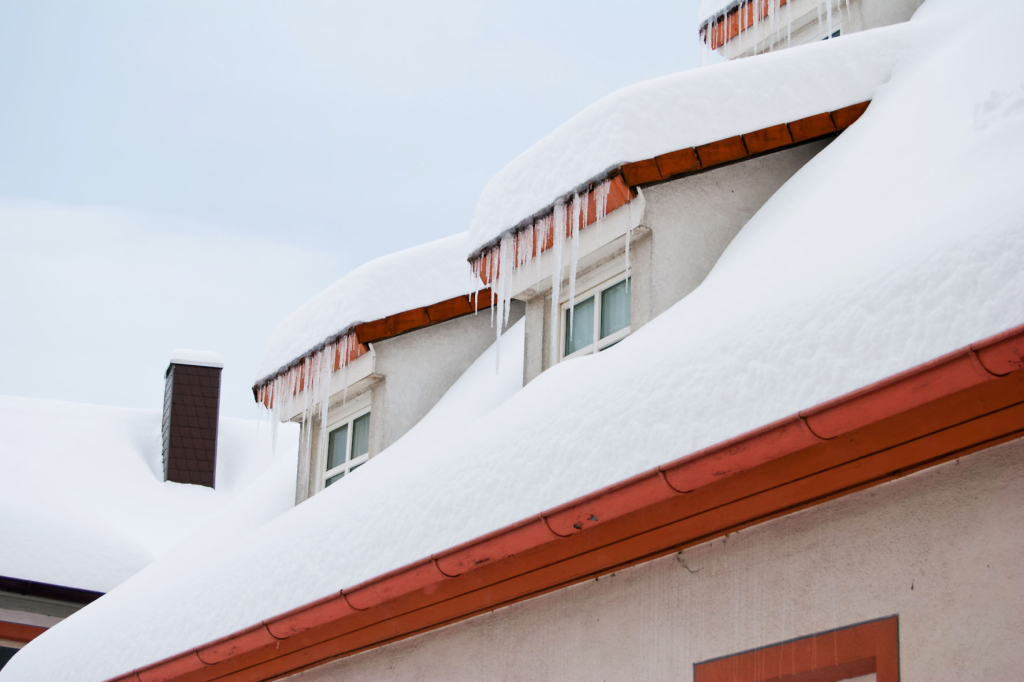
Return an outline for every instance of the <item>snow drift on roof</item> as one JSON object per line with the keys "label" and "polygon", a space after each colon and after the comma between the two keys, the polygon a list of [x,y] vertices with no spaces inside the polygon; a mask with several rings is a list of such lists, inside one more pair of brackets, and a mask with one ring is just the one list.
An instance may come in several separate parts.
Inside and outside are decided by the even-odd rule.
{"label": "snow drift on roof", "polygon": [[839,41],[827,41],[666,76],[626,87],[596,102],[525,151],[495,175],[485,187],[476,206],[469,237],[470,255],[575,189],[625,162],[633,162],[834,110],[872,99],[880,86],[890,79],[894,63],[925,39],[921,25],[905,24],[847,36]]}
{"label": "snow drift on roof", "polygon": [[1024,322],[1024,200],[1017,188],[1024,171],[1024,93],[1019,82],[1024,43],[1006,40],[977,49],[999,27],[1024,23],[1024,7],[1007,0],[958,17],[962,29],[913,59],[902,60],[865,115],[799,172],[745,226],[703,284],[689,296],[607,352],[558,364],[488,414],[469,413],[446,436],[398,442],[350,478],[213,554],[187,571],[157,562],[134,579],[31,643],[0,674],[0,682],[103,679],[233,632],[662,464],[876,381]]}
{"label": "snow drift on roof", "polygon": [[[0,527],[4,528],[4,551],[0,552],[0,575],[96,591],[110,590],[177,543],[227,505],[274,462],[268,426],[250,420],[220,419],[216,489],[163,481],[161,454],[161,412],[12,397],[0,396]],[[288,424],[279,433],[277,460],[290,461],[293,473],[297,448],[297,428]],[[294,473],[281,475],[294,496]]]}
{"label": "snow drift on roof", "polygon": [[266,379],[329,339],[362,322],[368,322],[477,291],[483,285],[472,274],[466,261],[466,232],[381,257],[351,271],[290,315],[271,334],[258,367],[256,381]]}

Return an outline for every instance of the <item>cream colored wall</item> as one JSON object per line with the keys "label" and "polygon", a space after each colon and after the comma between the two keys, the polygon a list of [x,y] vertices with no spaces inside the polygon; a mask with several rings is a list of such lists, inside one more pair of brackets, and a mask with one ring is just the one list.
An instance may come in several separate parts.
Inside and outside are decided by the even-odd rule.
{"label": "cream colored wall", "polygon": [[[828,32],[826,3],[819,0],[792,0],[782,8],[777,22],[773,25],[767,20],[761,21],[756,28],[749,28],[717,50],[724,58],[733,59],[752,56],[755,52],[755,42],[757,54],[792,47],[822,40]],[[829,0],[832,7],[832,30],[840,29],[843,35],[908,21],[924,0]]]}
{"label": "cream colored wall", "polygon": [[[827,145],[826,141],[818,141],[643,188],[645,206],[642,222],[631,234],[630,272],[632,276],[631,295],[631,329],[635,331],[690,293],[703,281],[737,233],[783,184]],[[550,289],[526,302],[526,337],[524,367],[524,384],[560,361],[551,346]],[[579,272],[576,291],[581,292],[596,284],[623,273],[626,265],[624,246]],[[568,277],[561,284],[561,304],[568,302]]]}
{"label": "cream colored wall", "polygon": [[[422,419],[466,370],[496,340],[490,310],[485,310],[373,343],[374,373],[344,394],[340,389],[332,395],[329,406],[328,431],[340,420],[369,406],[370,413],[369,455],[371,459],[391,445]],[[314,416],[310,429],[312,436],[308,454],[301,443],[297,476],[296,505],[320,490],[325,466],[326,442],[320,442],[320,419]],[[524,304],[514,301],[509,316],[509,326],[523,316]],[[304,427],[302,437],[308,437]]]}
{"label": "cream colored wall", "polygon": [[613,574],[324,666],[289,678],[303,682],[381,680],[691,680],[693,663],[783,640],[898,613],[902,681],[1020,680],[1024,672],[1024,439],[953,462]]}

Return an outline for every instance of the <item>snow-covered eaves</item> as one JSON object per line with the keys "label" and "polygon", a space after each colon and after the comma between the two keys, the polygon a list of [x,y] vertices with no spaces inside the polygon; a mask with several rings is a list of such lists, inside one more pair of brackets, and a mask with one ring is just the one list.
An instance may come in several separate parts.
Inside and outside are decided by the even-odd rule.
{"label": "snow-covered eaves", "polygon": [[[624,164],[605,184],[605,210],[610,213],[631,202],[637,194],[634,188],[651,183],[677,179],[763,154],[777,152],[801,144],[837,135],[854,123],[866,110],[870,103],[862,102],[830,112],[825,112],[697,146],[676,150],[651,158]],[[528,228],[515,231],[516,236],[508,242],[514,252],[506,262],[514,270],[553,248],[555,237],[551,224],[565,225],[564,238],[571,238],[573,221],[571,207],[577,205],[571,202],[559,208],[546,209],[543,215],[558,210],[563,213],[563,219],[546,223],[547,230],[534,225],[537,216],[532,217]],[[484,284],[491,284],[501,272],[502,246],[499,242],[486,245],[469,257]],[[580,230],[599,222],[595,196],[601,191],[597,185],[588,188],[579,203],[580,214],[576,217]]]}
{"label": "snow-covered eaves", "polygon": [[714,50],[736,37],[756,23],[770,18],[770,14],[777,11],[788,4],[788,0],[705,0],[700,13],[700,39]]}
{"label": "snow-covered eaves", "polygon": [[575,500],[216,640],[117,678],[119,682],[182,679],[205,682],[245,669],[248,680],[272,680],[326,662],[647,560],[755,523],[907,474],[1020,436],[1024,431],[1024,325],[738,437],[661,466]]}
{"label": "snow-covered eaves", "polygon": [[358,324],[371,323],[461,297],[467,298],[481,288],[481,283],[471,272],[465,260],[467,234],[462,233],[381,257],[354,269],[294,312],[275,329],[267,343],[257,371],[256,386],[265,385],[275,377],[298,365],[306,358],[351,332]]}
{"label": "snow-covered eaves", "polygon": [[568,198],[618,174],[624,166],[833,111],[871,100],[880,86],[889,80],[895,63],[927,40],[927,25],[903,24],[848,36],[840,41],[827,41],[652,79],[620,90],[591,105],[517,157],[494,176],[481,193],[470,228],[467,254],[471,259],[494,247],[504,234],[520,230]]}

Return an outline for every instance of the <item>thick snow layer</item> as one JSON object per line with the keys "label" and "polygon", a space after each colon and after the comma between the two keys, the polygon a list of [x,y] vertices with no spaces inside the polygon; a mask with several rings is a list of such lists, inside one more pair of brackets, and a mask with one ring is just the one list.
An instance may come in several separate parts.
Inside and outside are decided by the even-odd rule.
{"label": "thick snow layer", "polygon": [[708,19],[723,12],[725,10],[736,4],[738,0],[702,0],[698,10],[698,21],[703,23]]}
{"label": "thick snow layer", "polygon": [[278,514],[293,505],[298,430],[290,425],[279,431],[276,458],[273,453],[269,426],[255,421],[220,419],[216,490],[163,481],[161,453],[161,412],[154,410],[139,410],[0,396],[0,522],[4,546],[0,554],[0,575],[97,591],[112,589],[227,508],[265,471],[279,471],[280,485],[291,488],[287,505],[276,499],[266,507]]}
{"label": "thick snow layer", "polygon": [[172,352],[169,363],[218,368],[224,368],[224,357],[216,352],[186,349],[176,349]]}
{"label": "thick snow layer", "polygon": [[699,289],[609,351],[554,366],[486,415],[463,415],[455,429],[428,431],[425,439],[404,438],[352,476],[261,527],[259,533],[231,539],[186,570],[169,559],[156,562],[124,585],[29,644],[0,674],[0,681],[103,679],[224,635],[664,463],[850,391],[1024,322],[1024,198],[1018,188],[1024,172],[1024,96],[1020,76],[1024,42],[989,40],[1000,28],[1024,23],[1024,6],[1014,0],[967,8],[959,18],[960,29],[911,59],[901,60],[865,115],[790,180],[743,229]]}
{"label": "thick snow layer", "polygon": [[267,343],[257,371],[257,381],[267,378],[330,338],[359,323],[372,321],[391,315],[475,292],[483,286],[472,274],[466,261],[467,233],[461,233],[382,257],[354,269],[294,312],[275,329]]}
{"label": "thick snow layer", "polygon": [[932,33],[924,22],[899,25],[763,55],[692,70],[635,84],[599,100],[518,156],[489,181],[478,200],[470,231],[469,250],[471,254],[589,180],[624,163],[640,160],[837,109],[874,98],[880,86],[889,80],[895,64],[909,56]]}

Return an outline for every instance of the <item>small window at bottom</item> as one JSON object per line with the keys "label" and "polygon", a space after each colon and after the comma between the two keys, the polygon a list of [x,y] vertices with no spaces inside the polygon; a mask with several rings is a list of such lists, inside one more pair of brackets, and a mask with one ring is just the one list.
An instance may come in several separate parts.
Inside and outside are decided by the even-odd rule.
{"label": "small window at bottom", "polygon": [[328,436],[327,449],[323,470],[323,488],[328,487],[356,469],[368,460],[369,446],[370,412],[365,411],[351,416],[333,429]]}
{"label": "small window at bottom", "polygon": [[575,305],[570,316],[570,311],[566,309],[565,326],[566,330],[565,355],[569,355],[593,343],[594,327],[594,314],[595,300],[593,296]]}

